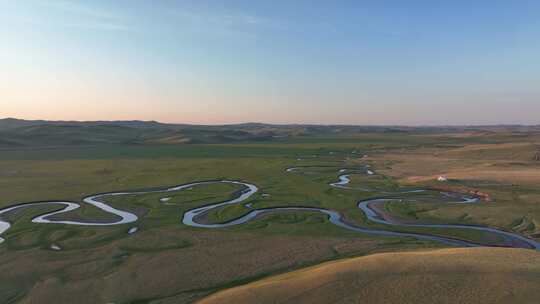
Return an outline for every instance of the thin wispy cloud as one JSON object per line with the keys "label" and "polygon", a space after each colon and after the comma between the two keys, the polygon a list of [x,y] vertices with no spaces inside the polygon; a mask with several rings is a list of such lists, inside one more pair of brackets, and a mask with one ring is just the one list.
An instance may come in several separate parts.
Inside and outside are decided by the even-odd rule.
{"label": "thin wispy cloud", "polygon": [[[93,7],[91,5],[82,3],[78,1],[52,0],[45,1],[41,1],[38,3],[42,8],[50,11],[60,18],[46,21],[53,26],[59,26],[73,28],[92,30],[111,31],[126,31],[133,30],[133,26],[128,22],[129,20],[127,16],[110,11]],[[45,22],[43,19],[37,22]]]}
{"label": "thin wispy cloud", "polygon": [[120,18],[120,16],[104,10],[100,9],[93,8],[85,5],[78,1],[47,0],[49,1],[41,1],[40,4],[47,7],[67,12],[67,13],[99,19],[116,19]]}
{"label": "thin wispy cloud", "polygon": [[178,24],[186,29],[219,35],[240,35],[253,37],[257,37],[260,31],[280,29],[279,23],[274,20],[251,14],[239,12],[221,11],[206,11],[191,9],[183,9],[172,12],[172,16]]}
{"label": "thin wispy cloud", "polygon": [[212,13],[208,12],[200,12],[192,10],[173,11],[173,15],[181,21],[198,25],[211,25],[227,27],[242,26],[265,26],[269,25],[269,20],[264,18],[253,15],[225,12],[221,13],[215,12]]}

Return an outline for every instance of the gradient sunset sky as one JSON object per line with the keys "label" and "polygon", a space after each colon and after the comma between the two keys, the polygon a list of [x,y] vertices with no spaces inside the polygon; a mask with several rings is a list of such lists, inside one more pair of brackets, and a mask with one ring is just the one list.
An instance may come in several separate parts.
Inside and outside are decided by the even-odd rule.
{"label": "gradient sunset sky", "polygon": [[167,122],[213,124],[243,122],[349,124],[404,124],[408,125],[540,123],[540,1],[449,1],[360,1],[290,1],[204,1],[108,1],[0,0],[0,117],[63,120],[156,120]]}

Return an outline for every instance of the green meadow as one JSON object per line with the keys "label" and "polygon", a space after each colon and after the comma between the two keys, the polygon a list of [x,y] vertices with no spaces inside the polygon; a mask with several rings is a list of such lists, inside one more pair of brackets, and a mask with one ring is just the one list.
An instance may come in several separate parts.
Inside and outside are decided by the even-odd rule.
{"label": "green meadow", "polygon": [[[117,208],[135,213],[140,217],[136,223],[115,226],[91,227],[56,224],[33,224],[31,218],[60,208],[44,206],[21,209],[5,216],[12,226],[2,237],[6,240],[0,247],[3,256],[0,281],[17,282],[0,288],[0,299],[7,303],[37,297],[36,284],[47,278],[46,290],[71,290],[75,293],[86,288],[88,299],[98,300],[96,281],[107,280],[111,283],[136,276],[134,290],[105,291],[106,301],[148,303],[167,299],[179,302],[188,302],[212,292],[270,275],[330,260],[376,252],[446,247],[438,243],[408,238],[383,237],[349,231],[329,223],[326,217],[316,212],[285,212],[266,214],[248,223],[224,229],[189,228],[181,223],[183,213],[195,207],[224,201],[234,197],[241,187],[228,184],[198,185],[178,192],[120,196],[107,199],[107,203]],[[390,226],[369,222],[357,206],[358,201],[409,188],[439,186],[426,181],[415,185],[389,173],[400,161],[386,157],[391,154],[428,153],[462,148],[474,142],[469,138],[462,140],[445,135],[433,136],[382,134],[362,134],[358,136],[290,138],[266,142],[245,142],[228,144],[146,145],[106,145],[9,148],[0,151],[0,183],[2,208],[17,203],[56,200],[81,202],[84,197],[97,193],[160,189],[192,182],[222,179],[244,181],[257,185],[259,191],[246,202],[212,210],[206,217],[209,222],[227,222],[254,209],[282,206],[319,207],[338,211],[349,221],[360,226],[397,231],[422,233],[495,244],[500,241],[481,232],[462,229],[438,229]],[[525,185],[513,187],[509,190],[495,186],[479,186],[470,180],[459,180],[458,187],[475,186],[494,195],[495,203],[473,206],[457,206],[445,204],[450,200],[434,192],[404,196],[406,202],[387,202],[384,209],[400,218],[438,223],[462,223],[494,226],[534,236],[540,214],[536,206],[529,204],[525,215],[511,197],[527,195],[534,199],[538,191]],[[57,218],[112,220],[113,215],[83,204],[81,208]],[[337,181],[342,167],[351,177],[350,189],[339,189],[328,185]],[[488,139],[477,137],[481,144],[495,145],[506,140],[507,134]],[[149,279],[164,283],[161,288],[144,289]],[[161,282],[160,271],[172,277],[171,282]],[[366,165],[378,173],[373,176],[365,175]],[[293,172],[285,172],[288,167],[301,167]],[[127,234],[133,226],[139,230],[133,234]],[[241,268],[246,259],[254,262]],[[29,260],[39,261],[39,265],[29,264]],[[52,245],[60,247],[60,251],[51,250]],[[143,267],[141,263],[155,267]]]}

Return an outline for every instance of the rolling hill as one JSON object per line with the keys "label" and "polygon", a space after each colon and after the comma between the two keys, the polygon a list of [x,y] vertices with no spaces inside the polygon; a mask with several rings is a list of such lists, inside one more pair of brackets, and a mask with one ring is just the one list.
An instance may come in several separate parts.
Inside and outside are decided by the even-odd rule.
{"label": "rolling hill", "polygon": [[292,137],[321,137],[354,136],[367,133],[402,134],[434,134],[462,132],[480,132],[484,133],[505,132],[540,132],[540,126],[449,126],[427,127],[393,126],[318,125],[300,124],[277,125],[258,123],[248,123],[225,125],[202,125],[172,124],[149,121],[62,121],[27,120],[7,118],[0,120],[0,148],[65,146],[115,144],[200,144],[268,141],[281,140]]}
{"label": "rolling hill", "polygon": [[417,304],[426,303],[538,303],[540,292],[537,285],[540,278],[540,253],[530,250],[491,248],[462,248],[426,251],[393,253],[384,253],[327,263],[309,268],[268,278],[246,285],[222,291],[203,299],[199,304],[227,303],[413,303]]}

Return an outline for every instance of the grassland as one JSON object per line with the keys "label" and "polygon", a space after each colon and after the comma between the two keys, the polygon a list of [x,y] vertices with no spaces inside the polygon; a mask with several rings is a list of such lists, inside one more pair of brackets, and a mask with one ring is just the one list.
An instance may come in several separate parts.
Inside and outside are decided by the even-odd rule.
{"label": "grassland", "polygon": [[[502,173],[505,180],[483,176],[475,179],[475,170],[469,170],[466,178],[451,173],[470,168],[487,168],[517,172],[522,168],[536,172],[540,167],[532,160],[538,137],[535,133],[518,136],[506,133],[458,135],[360,133],[338,136],[329,134],[281,138],[266,142],[245,140],[237,143],[202,144],[103,144],[87,146],[8,147],[0,150],[0,206],[7,206],[13,203],[59,199],[77,201],[90,194],[114,191],[158,188],[203,180],[228,179],[248,181],[257,185],[261,190],[247,202],[254,208],[295,205],[320,207],[337,210],[357,224],[385,228],[368,222],[356,206],[356,201],[405,187],[441,187],[432,178],[445,173],[453,179],[442,186],[460,191],[477,190],[488,193],[493,201],[476,205],[451,205],[434,203],[432,198],[403,206],[391,202],[385,207],[397,216],[435,222],[481,224],[504,228],[539,239],[540,193],[533,179],[524,181]],[[184,211],[194,207],[230,198],[238,188],[230,185],[208,185],[165,195],[171,199],[165,204],[159,200],[163,195],[154,194],[118,197],[107,202],[114,206],[137,213],[141,219],[136,224],[105,227],[88,227],[31,224],[31,218],[47,211],[52,207],[22,210],[8,217],[14,226],[3,236],[7,241],[0,246],[0,303],[48,301],[68,304],[75,296],[83,303],[109,302],[122,303],[188,303],[219,290],[326,261],[378,252],[442,247],[442,245],[408,238],[382,238],[350,232],[332,225],[322,215],[311,213],[288,213],[268,215],[244,225],[216,231],[186,227],[179,222]],[[351,187],[369,187],[370,191],[334,189],[327,184],[336,181],[338,168],[362,168],[368,163],[380,176],[351,175]],[[209,215],[211,221],[225,221],[247,212],[250,207],[235,205],[217,210]],[[485,236],[465,231],[439,229],[426,232],[481,241]],[[75,218],[104,218],[111,216],[86,206],[68,216]],[[292,166],[319,166],[318,168],[289,173],[284,170]],[[128,236],[127,231],[132,225],[140,228],[137,233]],[[52,244],[60,246],[62,251],[50,250]],[[396,228],[401,231],[419,230]]]}
{"label": "grassland", "polygon": [[[540,187],[540,162],[534,160],[539,140],[536,135],[525,137],[518,137],[520,142],[513,142],[486,144],[464,144],[459,147],[441,149],[437,147],[419,147],[403,151],[374,155],[370,161],[377,164],[379,171],[393,178],[403,185],[455,190],[463,192],[487,194],[488,201],[483,204],[462,206],[446,205],[423,207],[408,205],[402,215],[434,221],[464,223],[479,223],[521,232],[533,238],[540,237]],[[445,183],[436,182],[436,178],[442,175],[450,180]]]}
{"label": "grassland", "polygon": [[225,303],[419,303],[536,303],[540,295],[540,291],[537,287],[540,276],[540,254],[525,250],[476,248],[474,249],[450,249],[401,253],[385,253],[333,262],[269,278],[243,286],[220,292],[198,302],[202,304]]}

